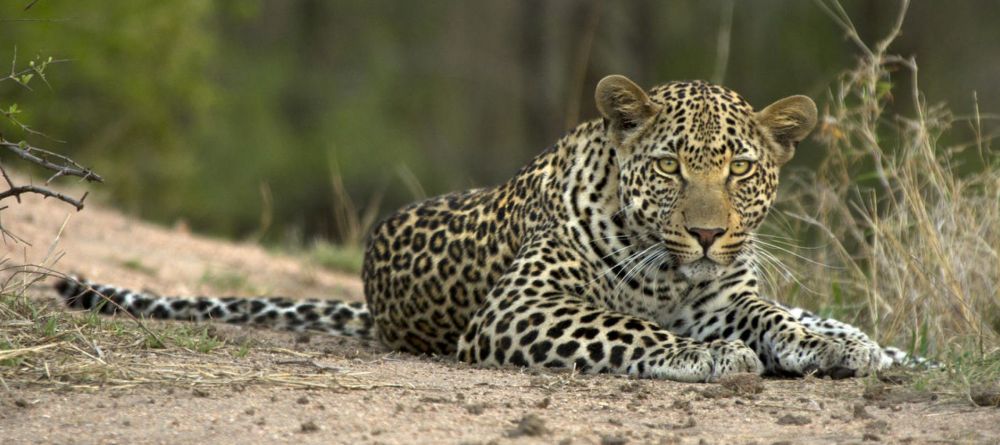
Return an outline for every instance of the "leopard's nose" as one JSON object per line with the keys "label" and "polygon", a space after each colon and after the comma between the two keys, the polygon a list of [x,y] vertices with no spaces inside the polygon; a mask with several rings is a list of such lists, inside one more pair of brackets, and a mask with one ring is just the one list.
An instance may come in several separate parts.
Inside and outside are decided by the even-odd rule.
{"label": "leopard's nose", "polygon": [[721,228],[687,228],[688,233],[695,237],[706,252],[710,246],[723,234],[727,231]]}

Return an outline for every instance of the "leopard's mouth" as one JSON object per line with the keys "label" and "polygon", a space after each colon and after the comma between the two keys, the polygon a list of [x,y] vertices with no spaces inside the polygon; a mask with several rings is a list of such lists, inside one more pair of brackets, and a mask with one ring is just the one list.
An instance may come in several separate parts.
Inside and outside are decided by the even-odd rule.
{"label": "leopard's mouth", "polygon": [[689,282],[696,282],[711,281],[719,278],[724,269],[723,265],[705,256],[701,257],[703,258],[687,263],[681,264],[677,269],[678,273]]}
{"label": "leopard's mouth", "polygon": [[716,252],[712,250],[707,251],[691,249],[685,250],[667,247],[667,251],[671,254],[674,259],[674,263],[678,266],[705,267],[702,265],[710,265],[721,268],[730,265],[740,253],[725,252],[727,253]]}

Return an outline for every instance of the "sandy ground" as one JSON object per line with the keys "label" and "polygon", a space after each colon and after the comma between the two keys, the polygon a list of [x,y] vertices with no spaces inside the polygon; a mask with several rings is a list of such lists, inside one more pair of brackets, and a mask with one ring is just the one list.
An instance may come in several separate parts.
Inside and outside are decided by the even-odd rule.
{"label": "sandy ground", "polygon": [[[266,384],[210,386],[182,382],[171,385],[140,385],[126,388],[58,391],[44,385],[0,389],[0,443],[384,443],[391,444],[432,443],[688,444],[713,443],[1000,443],[1000,408],[977,408],[952,398],[915,393],[871,379],[834,381],[820,379],[736,381],[728,385],[690,384],[516,369],[479,369],[441,358],[396,354],[370,342],[314,335],[308,336],[218,325],[217,336],[234,341],[253,337],[255,346],[244,358],[218,353],[180,355],[151,349],[146,358],[151,364],[199,360],[291,374],[319,369],[330,372],[329,389],[302,389]],[[93,279],[164,293],[274,293],[292,296],[326,296],[354,300],[364,299],[358,278],[318,269],[296,258],[273,254],[253,245],[227,243],[140,222],[92,204],[80,214],[51,200],[29,199],[2,212],[3,224],[33,245],[0,244],[2,256],[16,262],[40,262],[69,214],[56,251],[64,253],[55,268],[80,272]],[[32,298],[55,300],[52,291],[40,286],[28,292]]]}

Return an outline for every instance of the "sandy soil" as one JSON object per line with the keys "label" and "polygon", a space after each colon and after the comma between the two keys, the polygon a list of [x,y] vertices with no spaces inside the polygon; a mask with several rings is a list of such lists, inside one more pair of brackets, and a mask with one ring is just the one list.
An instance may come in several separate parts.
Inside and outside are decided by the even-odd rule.
{"label": "sandy soil", "polygon": [[[729,443],[1000,443],[1000,411],[892,386],[875,380],[735,380],[724,385],[690,384],[516,369],[478,369],[446,359],[392,353],[371,342],[313,335],[307,336],[219,325],[216,335],[233,341],[253,337],[255,346],[244,358],[218,353],[181,355],[151,350],[146,359],[152,364],[202,360],[290,374],[321,369],[330,372],[329,389],[301,389],[265,384],[209,386],[182,382],[168,386],[148,385],[112,389],[58,391],[45,386],[0,388],[0,443],[390,443],[560,443],[591,444],[657,443],[672,444]],[[80,214],[50,200],[29,199],[4,211],[2,223],[34,246],[0,245],[0,256],[16,262],[41,262],[66,218],[70,215],[55,251],[65,253],[55,267],[62,271],[78,271],[93,279],[164,293],[274,293],[292,296],[324,296],[363,300],[359,279],[318,269],[293,257],[272,254],[257,246],[212,240],[139,222],[93,204]],[[52,291],[38,285],[28,295],[55,301]]]}

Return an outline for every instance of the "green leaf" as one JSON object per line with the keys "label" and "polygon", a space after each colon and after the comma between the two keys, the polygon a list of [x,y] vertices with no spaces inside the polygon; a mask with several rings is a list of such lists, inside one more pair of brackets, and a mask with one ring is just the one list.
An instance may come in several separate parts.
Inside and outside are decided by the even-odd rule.
{"label": "green leaf", "polygon": [[874,170],[871,171],[860,173],[855,178],[855,182],[861,182],[881,178],[878,172]]}
{"label": "green leaf", "polygon": [[890,81],[879,81],[876,86],[876,95],[880,100],[890,94],[892,89],[893,85]]}

